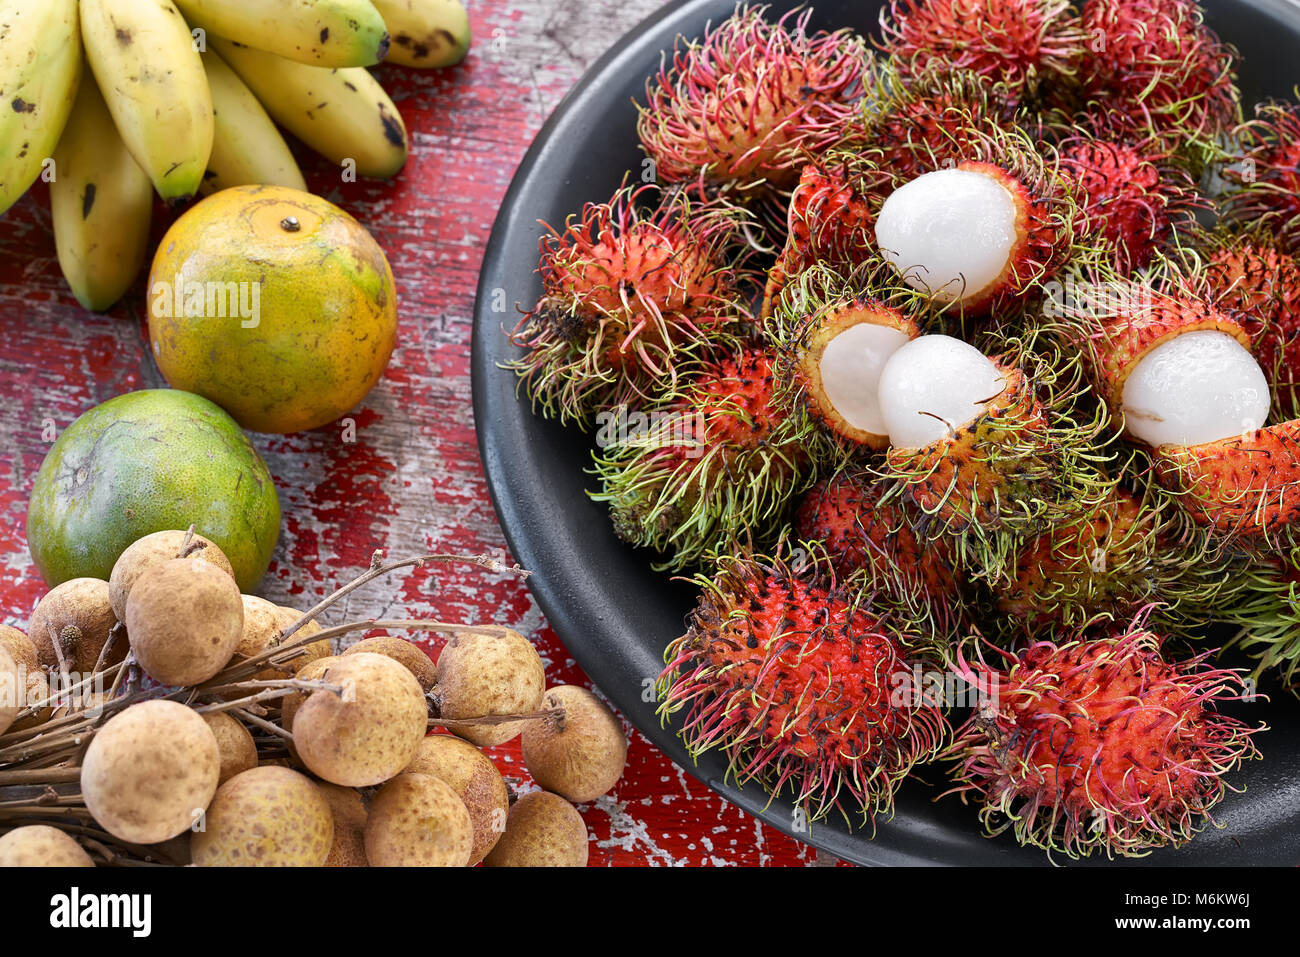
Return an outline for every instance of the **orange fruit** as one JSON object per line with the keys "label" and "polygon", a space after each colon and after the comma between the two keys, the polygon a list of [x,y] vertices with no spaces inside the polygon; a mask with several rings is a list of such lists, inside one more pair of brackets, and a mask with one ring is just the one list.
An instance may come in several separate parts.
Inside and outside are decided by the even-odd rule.
{"label": "orange fruit", "polygon": [[354,408],[380,379],[397,341],[396,294],[392,273],[382,249],[360,223],[330,202],[299,190],[277,186],[239,186],[216,193],[192,207],[173,224],[160,243],[149,278],[148,322],[153,354],[170,386],[199,394],[221,406],[243,427],[256,432],[286,433],[326,426]]}

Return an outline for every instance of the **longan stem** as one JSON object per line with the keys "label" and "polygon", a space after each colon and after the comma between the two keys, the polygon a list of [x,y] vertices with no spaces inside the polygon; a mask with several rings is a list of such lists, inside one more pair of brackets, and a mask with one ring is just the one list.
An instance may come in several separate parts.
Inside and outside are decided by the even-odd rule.
{"label": "longan stem", "polygon": [[241,708],[232,709],[240,720],[247,722],[285,740],[293,740],[292,733]]}
{"label": "longan stem", "polygon": [[8,786],[80,782],[80,768],[34,768],[24,769],[0,770],[0,786]]}
{"label": "longan stem", "polygon": [[513,574],[525,579],[532,573],[517,566],[509,566],[488,555],[467,556],[448,554],[433,554],[390,562],[386,564],[381,563],[383,550],[377,550],[373,553],[370,568],[351,582],[341,587],[310,609],[281,633],[282,642],[329,607],[353,591],[374,579],[405,567],[422,566],[431,562],[468,562],[493,571]]}
{"label": "longan stem", "polygon": [[552,710],[502,715],[490,715],[471,718],[452,719],[448,718],[429,718],[428,727],[444,727],[496,725],[525,720],[540,720],[551,718],[562,720],[566,711],[562,708],[556,708]]}
{"label": "longan stem", "polygon": [[281,681],[264,681],[248,682],[241,685],[226,685],[204,690],[204,695],[244,690],[251,686],[264,689],[254,694],[239,698],[197,706],[193,710],[200,714],[207,714],[236,709],[262,701],[285,697],[297,691],[307,691],[326,690],[342,695],[345,689],[341,686],[321,681],[294,679],[286,679]]}

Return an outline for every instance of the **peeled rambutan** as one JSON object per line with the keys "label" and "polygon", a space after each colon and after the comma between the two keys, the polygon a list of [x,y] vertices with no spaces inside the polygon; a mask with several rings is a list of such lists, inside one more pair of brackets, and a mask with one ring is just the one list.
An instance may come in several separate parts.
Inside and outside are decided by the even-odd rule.
{"label": "peeled rambutan", "polygon": [[1082,219],[1077,185],[1061,171],[1053,153],[1043,153],[1023,131],[963,126],[951,153],[941,158],[924,141],[916,143],[915,163],[898,165],[906,173],[918,166],[929,170],[912,178],[895,176],[875,218],[876,245],[906,283],[964,315],[1002,315],[1031,299],[1078,251]]}
{"label": "peeled rambutan", "polygon": [[1123,109],[1110,109],[1111,121],[1123,124],[1123,132],[1139,140],[1153,137],[1167,149],[1202,161],[1217,150],[1216,139],[1238,121],[1241,99],[1235,85],[1236,52],[1205,25],[1200,5],[1193,0],[1086,0],[1082,7],[1081,26],[1088,39],[1078,70],[1084,100],[1103,107],[1123,103]]}
{"label": "peeled rambutan", "polygon": [[894,0],[881,15],[883,46],[906,76],[935,68],[970,71],[989,82],[1005,84],[1020,99],[1032,96],[1043,81],[1049,83],[1069,75],[1086,42],[1066,0]]}
{"label": "peeled rambutan", "polygon": [[1119,636],[1033,644],[1015,655],[1003,651],[1001,664],[962,663],[963,676],[989,698],[957,732],[944,757],[957,761],[955,792],[981,803],[980,817],[992,836],[1010,829],[1020,843],[1079,858],[1100,850],[1109,856],[1141,856],[1158,847],[1183,845],[1212,820],[1209,813],[1230,787],[1224,778],[1246,760],[1259,756],[1251,736],[1258,730],[1217,710],[1221,704],[1242,699],[1246,687],[1241,673],[1208,666],[1208,653],[1180,662],[1164,657],[1160,640],[1139,618]]}
{"label": "peeled rambutan", "polygon": [[889,484],[886,501],[903,500],[921,517],[916,531],[926,539],[949,538],[958,564],[972,575],[994,581],[1006,574],[1018,540],[1093,510],[1109,486],[1098,466],[1106,457],[1094,447],[1105,420],[1078,401],[1086,392],[1078,365],[1033,336],[997,338],[1002,350],[991,356],[973,346],[947,336],[929,335],[913,340],[893,354],[880,377],[879,394],[891,444],[882,461],[868,466]]}
{"label": "peeled rambutan", "polygon": [[939,706],[917,685],[907,644],[889,625],[836,587],[798,575],[782,559],[725,557],[712,578],[699,579],[704,590],[685,634],[668,645],[660,686],[660,714],[665,718],[685,710],[680,733],[693,756],[719,747],[730,761],[730,774],[739,785],[756,779],[774,796],[789,786],[796,803],[815,821],[833,810],[860,810],[869,821],[892,810],[894,791],[911,769],[940,749],[949,729]]}
{"label": "peeled rambutan", "polygon": [[1055,526],[1026,541],[1018,548],[1012,573],[997,587],[998,631],[1032,635],[1081,631],[1130,621],[1141,609],[1150,607],[1149,621],[1163,630],[1182,632],[1206,627],[1237,594],[1237,565],[1230,553],[1212,543],[1163,490],[1149,482],[1142,482],[1142,496],[1116,485],[1094,511]]}
{"label": "peeled rambutan", "polygon": [[1250,234],[1218,237],[1206,255],[1200,277],[1206,294],[1218,307],[1234,314],[1250,337],[1252,350],[1258,360],[1273,391],[1273,414],[1278,420],[1300,416],[1300,264],[1269,233],[1256,231]]}
{"label": "peeled rambutan", "polygon": [[646,84],[646,105],[640,109],[638,135],[662,182],[692,181],[703,175],[709,182],[744,190],[764,183],[780,191],[794,186],[806,156],[820,153],[837,140],[856,111],[869,54],[862,40],[849,30],[809,33],[810,10],[793,11],[774,23],[765,20],[766,6],[739,6],[735,14],[710,31],[699,42],[679,44],[656,78]]}
{"label": "peeled rambutan", "polygon": [[[609,203],[589,204],[560,231],[552,229],[540,242],[544,295],[513,331],[512,341],[527,353],[510,364],[540,412],[587,426],[598,409],[643,402],[671,389],[679,376],[714,349],[737,344],[748,319],[746,281],[737,230],[744,214],[721,200],[703,202],[684,189],[660,194],[652,187],[620,190]],[[658,200],[646,209],[638,203]]]}
{"label": "peeled rambutan", "polygon": [[889,441],[878,402],[878,377],[892,353],[919,335],[926,308],[924,297],[909,289],[882,285],[879,280],[889,267],[877,258],[844,275],[822,264],[804,270],[778,300],[764,330],[777,355],[777,383],[773,402],[794,422],[812,458],[833,467],[866,452],[884,449]]}
{"label": "peeled rambutan", "polygon": [[1169,241],[1176,224],[1183,226],[1193,222],[1194,211],[1200,204],[1191,178],[1185,170],[1169,162],[1169,157],[1150,144],[1145,147],[1104,139],[1077,136],[1060,147],[1061,167],[1079,183],[1083,193],[1083,231],[1100,237],[1113,252],[1113,264],[1122,276],[1147,266],[1159,248]]}
{"label": "peeled rambutan", "polygon": [[1286,250],[1293,255],[1300,252],[1300,103],[1265,103],[1257,106],[1255,118],[1239,127],[1235,134],[1242,145],[1242,153],[1235,164],[1225,169],[1225,177],[1242,188],[1224,199],[1223,218],[1241,227],[1250,229],[1262,227],[1275,233]]}
{"label": "peeled rambutan", "polygon": [[847,470],[819,483],[802,496],[793,520],[794,534],[800,541],[821,545],[821,552],[812,557],[826,562],[845,590],[870,596],[872,607],[889,607],[908,632],[924,637],[955,637],[963,622],[964,597],[946,541],[923,542],[912,530],[916,517],[908,514],[903,504],[882,502],[883,488],[867,474]]}
{"label": "peeled rambutan", "polygon": [[593,469],[602,486],[591,498],[609,504],[616,534],[631,544],[653,548],[666,557],[655,568],[681,570],[715,549],[759,538],[774,528],[787,502],[811,482],[806,456],[787,417],[772,404],[773,374],[769,354],[750,347],[734,355],[705,364],[673,393],[626,416],[608,413],[600,423]]}

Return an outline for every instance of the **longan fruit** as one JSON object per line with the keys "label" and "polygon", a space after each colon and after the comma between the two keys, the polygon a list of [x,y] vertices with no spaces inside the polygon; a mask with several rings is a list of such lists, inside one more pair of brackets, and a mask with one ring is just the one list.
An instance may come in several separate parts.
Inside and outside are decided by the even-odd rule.
{"label": "longan fruit", "polygon": [[474,831],[469,812],[449,784],[428,774],[403,773],[394,778],[376,793],[370,804],[365,831],[365,843],[367,858],[372,866],[404,866],[459,867],[469,863],[474,841]]}
{"label": "longan fruit", "polygon": [[235,574],[227,556],[215,543],[196,533],[191,536],[185,554],[180,554],[187,535],[187,531],[165,530],[144,536],[129,546],[119,557],[113,568],[109,579],[111,608],[119,620],[125,620],[127,599],[136,580],[150,566],[174,559],[188,557],[201,558],[215,565],[234,580]]}
{"label": "longan fruit", "polygon": [[237,774],[257,766],[258,760],[256,745],[252,735],[244,724],[226,712],[213,712],[202,715],[217,742],[220,755],[219,786]]}
{"label": "longan fruit", "polygon": [[329,804],[311,779],[295,771],[278,767],[258,767],[237,774],[219,788],[206,813],[203,829],[196,831],[191,840],[193,860],[197,866],[323,866],[333,845],[333,816]]}
{"label": "longan fruit", "polygon": [[[91,578],[77,578],[60,584],[45,595],[38,603],[32,614],[28,628],[28,636],[36,647],[40,665],[58,671],[59,657],[53,642],[59,640],[69,671],[89,676],[93,672],[111,630],[119,620],[110,603],[108,582]],[[119,636],[107,657],[104,665],[117,663],[126,657],[127,641]]]}
{"label": "longan fruit", "polygon": [[49,825],[29,825],[16,828],[0,837],[0,867],[95,867],[94,862],[82,847],[68,834]]}
{"label": "longan fruit", "polygon": [[427,708],[424,695],[412,673],[391,658],[371,653],[337,657],[320,676],[320,680],[344,687],[343,695],[329,690],[315,690],[292,716],[292,732],[298,757],[312,773],[332,783],[356,788],[381,784],[401,772],[412,760],[427,729]]}
{"label": "longan fruit", "polygon": [[396,637],[378,636],[359,641],[342,652],[343,655],[368,652],[382,654],[392,658],[407,667],[419,682],[422,689],[427,692],[433,685],[436,679],[436,669],[434,663],[425,652],[412,642]]}
{"label": "longan fruit", "polygon": [[437,777],[452,787],[469,811],[474,831],[474,841],[469,864],[476,864],[490,851],[503,833],[509,806],[509,791],[504,780],[493,762],[472,744],[460,738],[447,734],[434,734],[425,738],[411,763],[405,768],[405,773],[421,773]]}
{"label": "longan fruit", "polygon": [[585,823],[576,808],[562,797],[546,791],[536,791],[521,796],[510,809],[504,834],[483,862],[487,867],[586,867],[588,860],[588,835]]}
{"label": "longan fruit", "polygon": [[[465,633],[455,634],[443,648],[437,661],[437,680],[430,693],[441,717],[453,720],[532,712],[538,710],[545,688],[544,666],[531,642],[516,631],[504,629],[500,636]],[[489,747],[505,743],[521,733],[526,720],[494,725],[453,724],[449,730],[481,747]]]}
{"label": "longan fruit", "polygon": [[220,747],[203,717],[184,705],[168,700],[150,700],[131,705],[108,720],[93,736],[84,756],[80,776],[83,798],[94,819],[112,835],[136,844],[160,843],[184,832],[199,818],[217,791],[220,771]]}
{"label": "longan fruit", "polygon": [[563,709],[563,714],[529,722],[522,735],[522,753],[525,764],[537,785],[577,803],[591,801],[609,791],[621,777],[626,763],[627,743],[622,726],[612,711],[590,691],[583,687],[560,685],[547,690],[542,701],[542,710]]}
{"label": "longan fruit", "polygon": [[125,622],[131,647],[144,670],[162,685],[195,686],[215,676],[232,658],[243,631],[243,604],[235,580],[215,565],[201,558],[180,558],[152,564],[137,577],[128,596]]}

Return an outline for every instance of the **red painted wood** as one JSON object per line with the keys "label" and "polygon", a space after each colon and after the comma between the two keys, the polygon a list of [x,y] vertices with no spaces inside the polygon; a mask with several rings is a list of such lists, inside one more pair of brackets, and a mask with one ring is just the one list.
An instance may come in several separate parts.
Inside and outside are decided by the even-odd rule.
{"label": "red painted wood", "polygon": [[[297,151],[312,188],[364,221],[390,256],[401,300],[401,341],[386,377],[356,412],[357,441],[344,444],[340,428],[253,438],[276,476],[286,517],[282,537],[262,593],[273,600],[305,608],[362,567],[378,546],[396,558],[432,550],[472,553],[504,547],[478,459],[470,397],[469,350],[473,297],[483,248],[502,195],[532,138],[561,96],[600,53],[657,6],[657,0],[470,0],[475,44],[465,64],[444,71],[376,70],[413,133],[409,165],[395,181],[344,183],[338,171],[299,147]],[[107,316],[83,312],[66,290],[55,259],[46,192],[39,186],[0,220],[0,506],[0,621],[22,627],[44,589],[28,555],[23,529],[28,491],[53,435],[88,408],[125,391],[164,384],[143,346],[144,281]],[[596,865],[815,864],[817,854],[729,806],[632,731],[627,772],[612,794],[582,809],[593,838],[590,861]],[[469,568],[447,567],[357,592],[330,621],[382,615],[507,624],[532,637],[546,662],[551,683],[588,683],[520,583]],[[493,752],[503,773],[529,787],[516,742]],[[161,235],[174,214],[159,208],[154,235]]]}

